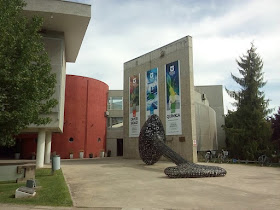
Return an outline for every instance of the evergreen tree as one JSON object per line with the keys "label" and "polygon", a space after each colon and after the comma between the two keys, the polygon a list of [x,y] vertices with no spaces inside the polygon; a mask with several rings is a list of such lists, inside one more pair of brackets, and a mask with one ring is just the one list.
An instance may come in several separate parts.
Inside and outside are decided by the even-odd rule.
{"label": "evergreen tree", "polygon": [[241,77],[238,77],[232,74],[231,75],[234,81],[240,85],[241,89],[238,91],[226,91],[237,101],[233,104],[237,107],[237,111],[230,111],[226,117],[224,127],[226,132],[227,144],[232,155],[241,159],[256,159],[259,155],[270,151],[269,141],[271,133],[270,123],[265,119],[270,110],[268,108],[268,102],[265,98],[264,91],[263,93],[260,89],[267,83],[263,81],[263,71],[262,73],[263,63],[261,57],[256,52],[253,42],[250,48],[245,55],[236,60]]}
{"label": "evergreen tree", "polygon": [[280,108],[279,106],[278,113],[274,114],[274,115],[271,119],[273,132],[272,137],[272,141],[275,147],[279,152],[280,150]]}
{"label": "evergreen tree", "polygon": [[57,104],[56,100],[51,98],[54,92],[56,81],[55,74],[51,73],[51,67],[49,59],[44,47],[43,41],[40,32],[42,25],[42,19],[38,17],[34,17],[30,20],[23,16],[23,8],[26,4],[21,0],[0,0],[0,145],[12,146],[15,142],[13,137],[30,124],[34,123],[38,125],[50,122],[50,118],[40,115],[50,112],[51,108]]}

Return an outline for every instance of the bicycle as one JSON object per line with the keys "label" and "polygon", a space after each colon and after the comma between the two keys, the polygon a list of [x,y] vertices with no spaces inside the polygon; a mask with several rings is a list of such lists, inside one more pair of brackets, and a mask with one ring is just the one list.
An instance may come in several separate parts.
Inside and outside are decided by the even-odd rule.
{"label": "bicycle", "polygon": [[229,162],[228,157],[228,151],[226,151],[222,150],[222,152],[218,154],[218,159],[220,163],[228,162],[227,163]]}
{"label": "bicycle", "polygon": [[265,155],[261,155],[260,157],[259,155],[258,162],[261,166],[267,165],[265,166],[270,166],[271,164],[270,159]]}
{"label": "bicycle", "polygon": [[204,157],[205,158],[205,162],[209,163],[208,162],[212,159],[211,151],[207,151]]}
{"label": "bicycle", "polygon": [[216,160],[216,156],[214,155],[216,155],[216,151],[212,150],[213,151],[208,150],[210,151],[207,151],[204,157],[205,158],[205,162],[207,162],[207,163],[212,161],[213,162],[217,161]]}

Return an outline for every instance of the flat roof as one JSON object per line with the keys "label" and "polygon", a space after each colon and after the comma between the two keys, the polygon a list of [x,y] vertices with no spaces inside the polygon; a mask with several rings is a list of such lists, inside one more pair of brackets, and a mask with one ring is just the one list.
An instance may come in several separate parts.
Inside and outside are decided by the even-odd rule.
{"label": "flat roof", "polygon": [[84,37],[91,17],[91,5],[59,0],[23,0],[28,4],[24,8],[24,13],[27,17],[31,17],[35,15],[41,16],[44,20],[43,25],[43,29],[48,31],[52,31],[63,32],[65,40],[66,62],[75,62],[77,57]]}

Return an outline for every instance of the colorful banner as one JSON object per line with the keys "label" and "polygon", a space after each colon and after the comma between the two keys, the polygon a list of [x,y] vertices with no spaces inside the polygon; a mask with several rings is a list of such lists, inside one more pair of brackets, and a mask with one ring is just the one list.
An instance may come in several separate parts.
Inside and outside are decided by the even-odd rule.
{"label": "colorful banner", "polygon": [[181,97],[180,80],[180,76],[179,61],[176,61],[165,65],[166,75],[165,73],[166,89],[166,135],[181,135],[182,133],[181,116]]}
{"label": "colorful banner", "polygon": [[140,132],[140,75],[135,75],[130,77],[129,78],[129,90],[130,88],[129,95],[129,137],[138,137]]}
{"label": "colorful banner", "polygon": [[149,116],[153,114],[159,115],[159,110],[158,103],[159,105],[158,96],[159,96],[158,91],[158,71],[157,67],[146,72],[146,118],[147,120]]}

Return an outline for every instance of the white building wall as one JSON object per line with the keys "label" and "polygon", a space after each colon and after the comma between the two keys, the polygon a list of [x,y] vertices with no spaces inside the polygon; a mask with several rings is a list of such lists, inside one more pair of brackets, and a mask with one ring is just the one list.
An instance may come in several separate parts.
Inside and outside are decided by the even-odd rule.
{"label": "white building wall", "polygon": [[225,140],[225,132],[222,127],[225,123],[224,109],[223,98],[223,86],[221,85],[215,85],[211,86],[195,86],[195,90],[201,94],[205,94],[206,98],[209,102],[209,106],[216,112],[216,119],[217,133],[218,149],[222,149],[226,147]]}

